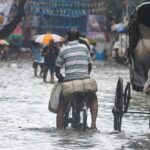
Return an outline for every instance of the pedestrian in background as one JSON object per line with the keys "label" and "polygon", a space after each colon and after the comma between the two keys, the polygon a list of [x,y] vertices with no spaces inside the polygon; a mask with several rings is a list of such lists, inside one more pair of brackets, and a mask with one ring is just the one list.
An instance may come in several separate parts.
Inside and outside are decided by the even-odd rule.
{"label": "pedestrian in background", "polygon": [[1,51],[0,49],[1,57],[1,61],[6,61],[7,63],[9,55],[9,50],[8,46],[4,45],[2,46],[1,47]]}
{"label": "pedestrian in background", "polygon": [[44,67],[43,69],[44,65],[44,58],[41,54],[41,49],[39,44],[35,42],[32,42],[32,47],[31,48],[33,59],[33,64],[34,72],[34,76],[37,76],[37,70],[39,66],[40,68],[40,74],[38,75],[42,76],[43,75],[43,71]]}
{"label": "pedestrian in background", "polygon": [[44,55],[44,69],[43,80],[46,84],[47,80],[46,81],[47,77],[48,71],[50,71],[50,83],[54,83],[54,77],[55,67],[55,63],[59,50],[58,46],[53,42],[55,41],[51,41],[50,43],[49,41],[49,45],[43,48],[42,55],[43,57]]}

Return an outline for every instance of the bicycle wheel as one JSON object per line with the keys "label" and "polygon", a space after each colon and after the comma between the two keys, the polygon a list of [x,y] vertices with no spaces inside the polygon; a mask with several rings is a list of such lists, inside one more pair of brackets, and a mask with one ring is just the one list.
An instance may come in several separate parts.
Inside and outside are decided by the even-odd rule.
{"label": "bicycle wheel", "polygon": [[78,127],[78,118],[76,106],[76,104],[75,102],[72,106],[72,118],[71,127],[75,129],[79,128]]}
{"label": "bicycle wheel", "polygon": [[83,130],[84,132],[87,128],[87,110],[85,109],[83,109]]}
{"label": "bicycle wheel", "polygon": [[78,130],[83,130],[84,132],[87,128],[87,110],[86,103],[83,101],[85,100],[79,99],[79,101],[77,100],[74,104],[74,110],[73,108],[74,112],[72,118],[73,116],[74,120],[72,123],[72,127]]}
{"label": "bicycle wheel", "polygon": [[64,116],[64,129],[65,129],[69,126],[70,122],[71,124],[73,120],[71,116],[70,118],[70,113],[72,113],[72,107],[71,102],[70,102],[66,103],[65,111],[66,109]]}
{"label": "bicycle wheel", "polygon": [[123,80],[120,76],[117,83],[115,98],[115,104],[113,109],[114,119],[114,130],[122,131],[121,130],[122,119],[123,113]]}
{"label": "bicycle wheel", "polygon": [[69,115],[69,112],[66,112],[64,116],[64,128],[65,130],[68,126],[69,122],[69,117],[68,119]]}

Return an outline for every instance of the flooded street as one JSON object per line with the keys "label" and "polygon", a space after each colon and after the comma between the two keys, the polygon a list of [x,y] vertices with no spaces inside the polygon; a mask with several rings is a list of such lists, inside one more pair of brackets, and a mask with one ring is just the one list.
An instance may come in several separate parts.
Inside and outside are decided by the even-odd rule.
{"label": "flooded street", "polygon": [[[48,111],[48,103],[50,95],[50,92],[53,86],[52,84],[45,84],[41,78],[35,78],[33,75],[32,61],[18,61],[20,62],[0,63],[0,134],[0,150],[49,150],[53,149],[58,150],[98,150],[150,150],[150,136],[149,121],[148,117],[140,114],[128,114],[123,117],[122,130],[120,133],[114,131],[113,126],[113,121],[112,108],[114,104],[115,89],[119,75],[124,79],[124,87],[129,80],[129,72],[127,67],[109,63],[111,62],[103,62],[95,63],[93,68],[92,75],[97,81],[99,89],[97,93],[99,102],[99,109],[97,123],[98,131],[76,131],[69,129],[65,131],[57,130],[55,127],[55,122],[56,114]],[[129,108],[133,111],[147,111],[145,99],[143,94],[132,91],[132,97]],[[88,112],[88,123],[90,126],[90,112]]]}

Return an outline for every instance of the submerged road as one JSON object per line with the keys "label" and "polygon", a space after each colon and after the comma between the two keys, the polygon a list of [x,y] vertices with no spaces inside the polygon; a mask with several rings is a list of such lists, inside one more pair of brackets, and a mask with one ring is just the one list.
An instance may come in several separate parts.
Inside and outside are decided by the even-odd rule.
{"label": "submerged road", "polygon": [[[98,131],[75,131],[71,129],[61,131],[55,128],[55,122],[56,114],[48,111],[48,102],[53,84],[45,84],[41,78],[35,78],[33,75],[32,61],[12,61],[14,62],[0,63],[0,150],[49,150],[53,149],[58,150],[86,150],[84,149],[93,150],[150,150],[150,136],[149,121],[147,116],[143,116],[140,114],[128,114],[123,117],[122,130],[120,133],[114,131],[113,126],[113,120],[112,109],[114,102],[116,84],[119,76],[121,76],[124,80],[124,87],[129,80],[129,72],[127,67],[116,64],[112,64],[109,62],[95,62],[91,75],[96,79],[99,88],[97,94],[98,95],[99,107],[97,122]],[[132,90],[132,97],[129,108],[133,111],[147,111],[146,99],[143,93],[138,93]],[[88,112],[88,122],[90,125],[90,112]]]}

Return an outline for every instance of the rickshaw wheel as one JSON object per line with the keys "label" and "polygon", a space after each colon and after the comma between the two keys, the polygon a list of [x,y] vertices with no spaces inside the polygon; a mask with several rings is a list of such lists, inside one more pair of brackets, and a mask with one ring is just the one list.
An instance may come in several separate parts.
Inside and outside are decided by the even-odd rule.
{"label": "rickshaw wheel", "polygon": [[115,100],[114,107],[112,111],[114,115],[114,130],[122,131],[121,130],[122,119],[123,113],[123,80],[120,76],[117,83],[115,98]]}
{"label": "rickshaw wheel", "polygon": [[[150,115],[149,117],[149,129],[150,127]],[[150,110],[149,108],[149,112],[150,114]]]}
{"label": "rickshaw wheel", "polygon": [[124,113],[127,113],[129,105],[129,104],[131,97],[131,91],[130,82],[128,82],[125,89],[124,94]]}

